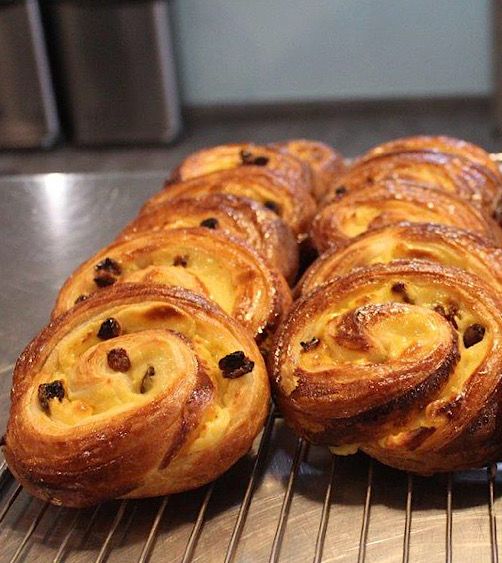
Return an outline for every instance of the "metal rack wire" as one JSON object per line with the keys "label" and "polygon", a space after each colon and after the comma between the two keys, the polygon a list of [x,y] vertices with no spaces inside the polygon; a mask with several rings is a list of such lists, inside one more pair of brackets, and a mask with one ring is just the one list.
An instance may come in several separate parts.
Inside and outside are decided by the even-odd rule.
{"label": "metal rack wire", "polygon": [[[179,555],[157,548],[161,537],[179,536],[179,530],[164,526],[172,499],[138,501],[124,500],[87,511],[52,507],[47,503],[32,499],[13,481],[4,461],[0,465],[0,540],[3,546],[0,560],[13,563],[25,560],[80,561],[94,561],[98,563],[114,559],[121,542],[119,537],[127,534],[138,514],[136,509],[141,505],[140,523],[144,532],[134,546],[127,545],[120,552],[120,560],[145,562],[150,561],[236,561],[354,561],[362,562],[381,560],[377,552],[370,552],[370,548],[389,541],[389,533],[375,538],[370,530],[376,516],[372,519],[373,510],[385,510],[385,504],[375,499],[377,489],[382,492],[400,475],[360,455],[350,462],[290,437],[291,444],[284,457],[288,463],[287,471],[279,472],[281,494],[263,495],[256,500],[256,493],[267,475],[277,473],[277,464],[271,446],[273,433],[282,432],[275,440],[283,443],[287,432],[280,417],[275,413],[271,413],[256,448],[239,505],[231,510],[210,515],[212,502],[216,496],[223,497],[227,486],[225,475],[198,493],[198,505],[191,518],[185,521],[191,528]],[[428,518],[413,513],[417,478],[407,474],[402,505],[392,509],[393,518],[398,514],[402,527],[401,531],[389,526],[393,539],[385,560],[406,562],[415,560],[474,561],[498,561],[498,547],[496,521],[497,503],[496,488],[497,468],[494,464],[488,470],[452,475],[443,480],[429,479],[428,488],[444,487],[444,510],[442,518],[429,519],[429,535],[443,527],[445,532],[443,553],[429,549],[413,550],[415,517],[427,522]],[[456,546],[453,538],[455,485],[475,490],[481,502],[469,499],[467,512],[474,510],[476,519],[481,517],[480,509],[486,509],[485,517],[489,525],[489,541],[481,534],[476,548],[477,558],[467,558],[464,550]],[[336,469],[344,463],[351,472],[354,461],[359,471],[356,481],[362,486],[358,499],[351,500],[361,515],[351,523],[351,549],[326,549],[327,538],[331,538],[337,527],[330,529],[330,519],[342,516],[349,506],[337,502],[337,492],[344,484]],[[247,541],[245,553],[241,549],[246,526],[261,512],[250,513],[253,503],[259,503],[263,512],[273,498],[278,515],[273,522],[273,531],[269,522],[265,537],[256,539],[260,544],[259,553],[253,549],[253,541]],[[302,546],[295,555],[302,522],[298,515],[303,508],[304,493],[298,483],[301,478],[306,484],[309,479],[319,480],[319,492],[315,518],[309,520],[311,525],[303,529]],[[225,519],[227,534],[208,539],[219,544],[226,543],[216,556],[200,548],[200,539],[213,517]],[[50,528],[59,517],[48,514],[50,510],[68,515],[66,529],[57,536],[57,541],[46,541],[47,534],[38,533],[43,523]],[[313,477],[308,458],[311,451],[325,460],[317,477]],[[84,546],[95,527],[105,528],[100,545]],[[13,518],[8,518],[18,505],[20,510]],[[179,504],[183,505],[183,495],[175,495]],[[309,538],[311,545],[305,549],[305,537]],[[459,520],[460,534],[464,534],[463,523]],[[299,503],[292,517],[292,504]],[[23,510],[29,513],[29,519],[23,518]],[[105,506],[108,510],[99,520]],[[179,548],[181,538],[175,538]]]}

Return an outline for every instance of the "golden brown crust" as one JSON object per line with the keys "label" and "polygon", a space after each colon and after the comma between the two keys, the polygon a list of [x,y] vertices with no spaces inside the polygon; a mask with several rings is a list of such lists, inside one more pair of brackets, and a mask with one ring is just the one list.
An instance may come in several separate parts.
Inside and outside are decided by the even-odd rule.
{"label": "golden brown crust", "polygon": [[455,226],[476,232],[494,241],[500,241],[500,231],[493,220],[464,200],[453,195],[429,188],[395,181],[386,181],[354,191],[339,195],[337,199],[321,208],[312,223],[312,238],[319,251],[323,252],[329,247],[339,245],[367,231],[404,221],[424,223],[428,222]]}
{"label": "golden brown crust", "polygon": [[[79,267],[64,284],[59,294],[53,313],[53,318],[71,308],[82,295],[86,297],[97,292],[107,292],[109,287],[122,283],[153,283],[184,287],[215,301],[222,309],[240,322],[255,335],[258,341],[262,341],[272,334],[291,303],[291,293],[283,276],[270,268],[259,254],[245,243],[229,236],[200,227],[174,229],[153,234],[145,234],[117,242],[103,249]],[[103,284],[100,280],[101,276],[106,280]]]}
{"label": "golden brown crust", "polygon": [[489,153],[482,148],[466,141],[451,137],[443,136],[418,135],[396,139],[379,145],[370,150],[359,158],[357,162],[367,161],[385,154],[394,154],[404,152],[429,151],[465,158],[477,164],[487,168],[502,182],[502,175],[498,165],[491,157]]}
{"label": "golden brown crust", "polygon": [[333,247],[327,251],[305,272],[296,289],[298,295],[304,295],[335,277],[348,274],[353,269],[377,263],[388,263],[394,260],[405,259],[417,259],[430,261],[467,270],[475,274],[502,291],[502,249],[494,246],[492,242],[477,234],[459,228],[443,225],[419,223],[414,224],[404,222],[369,231],[351,240],[345,244]]}
{"label": "golden brown crust", "polygon": [[368,160],[356,161],[346,174],[341,177],[333,185],[323,201],[327,202],[337,197],[337,193],[341,190],[348,192],[374,185],[387,180],[417,184],[432,188],[456,195],[476,206],[491,212],[494,204],[500,194],[501,186],[499,177],[490,169],[471,160],[453,155],[430,151],[415,151],[384,154],[375,156]]}
{"label": "golden brown crust", "polygon": [[176,181],[189,179],[202,176],[213,172],[237,168],[265,170],[273,173],[291,188],[309,193],[313,190],[312,173],[309,166],[291,154],[282,152],[269,146],[250,143],[235,143],[206,148],[191,154],[183,160],[173,173],[172,179]]}
{"label": "golden brown crust", "polygon": [[314,443],[359,448],[386,464],[399,468],[424,474],[470,468],[498,460],[502,452],[502,428],[498,422],[502,372],[502,303],[499,292],[480,278],[465,271],[427,262],[405,260],[358,269],[321,286],[298,301],[276,337],[271,367],[274,393],[287,422],[301,435]]}
{"label": "golden brown crust", "polygon": [[292,230],[299,240],[303,240],[309,228],[316,207],[313,198],[307,193],[289,186],[272,172],[260,167],[244,167],[216,172],[181,182],[166,184],[166,188],[147,201],[141,210],[141,214],[148,211],[153,207],[178,198],[198,198],[214,193],[225,193],[248,198],[258,202],[275,211],[278,215]]}
{"label": "golden brown crust", "polygon": [[314,186],[313,191],[314,195],[317,200],[321,200],[333,182],[345,171],[346,167],[345,161],[342,155],[332,147],[322,142],[304,139],[292,139],[275,143],[272,146],[278,149],[291,154],[309,165],[313,173]]}
{"label": "golden brown crust", "polygon": [[294,235],[286,224],[272,211],[252,200],[228,194],[215,193],[199,198],[181,198],[154,207],[133,220],[122,232],[118,239],[130,238],[139,234],[158,232],[175,228],[205,226],[217,231],[232,235],[246,242],[265,257],[272,266],[277,269],[291,282],[295,279],[298,268],[298,249]]}
{"label": "golden brown crust", "polygon": [[[260,354],[253,340],[241,326],[203,298],[184,290],[152,285],[147,286],[122,284],[99,294],[57,318],[35,338],[19,358],[14,371],[11,412],[6,435],[5,456],[10,469],[26,490],[38,497],[69,506],[87,506],[118,497],[128,498],[161,495],[191,489],[213,480],[247,452],[261,427],[268,408],[269,394],[267,376]],[[249,361],[246,373],[234,379],[226,378],[218,366],[219,358],[240,350]],[[126,374],[112,370],[107,363],[109,351],[118,347],[127,350],[131,364]],[[65,395],[49,400],[44,409],[38,399],[39,386],[56,380],[61,382]],[[114,317],[121,326],[121,334],[108,340],[98,339],[96,332],[103,320]],[[141,374],[150,369],[150,388],[142,388]]]}

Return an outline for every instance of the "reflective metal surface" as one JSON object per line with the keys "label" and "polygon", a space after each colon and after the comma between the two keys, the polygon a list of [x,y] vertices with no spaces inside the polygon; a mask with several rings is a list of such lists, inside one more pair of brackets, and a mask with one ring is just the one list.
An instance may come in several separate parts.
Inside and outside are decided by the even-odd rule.
{"label": "reflective metal surface", "polygon": [[[387,468],[363,456],[333,457],[326,449],[304,445],[285,426],[280,417],[271,414],[261,438],[256,441],[253,451],[211,486],[171,497],[133,501],[118,501],[81,511],[51,506],[30,497],[13,480],[4,466],[0,465],[0,561],[130,561],[265,562],[269,561],[384,562],[408,561],[430,563],[444,561],[477,562],[498,561],[497,518],[502,510],[501,485],[495,468],[429,478],[414,477]],[[163,172],[105,175],[48,175],[0,179],[0,207],[2,291],[0,295],[1,429],[5,426],[12,363],[25,344],[45,323],[59,286],[76,265],[109,241],[137,211],[143,201],[162,186]]]}

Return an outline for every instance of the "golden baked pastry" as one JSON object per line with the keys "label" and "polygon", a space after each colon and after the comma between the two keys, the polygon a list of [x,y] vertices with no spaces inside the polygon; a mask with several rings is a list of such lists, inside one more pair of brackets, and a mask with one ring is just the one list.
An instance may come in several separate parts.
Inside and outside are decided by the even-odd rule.
{"label": "golden baked pastry", "polygon": [[487,168],[498,177],[500,183],[502,180],[502,174],[497,163],[492,158],[489,153],[482,148],[469,142],[451,137],[443,136],[418,135],[396,139],[379,145],[370,150],[357,160],[357,162],[367,161],[379,156],[404,152],[429,151],[456,156],[467,159],[479,165]]}
{"label": "golden baked pastry", "polygon": [[174,493],[201,486],[219,476],[248,451],[262,426],[269,405],[269,389],[267,375],[260,353],[249,333],[210,302],[188,291],[152,285],[120,284],[80,304],[55,320],[34,339],[19,358],[14,371],[10,417],[6,433],[4,454],[10,470],[29,493],[56,504],[77,507],[89,506],[109,499],[146,497]]}
{"label": "golden baked pastry", "polygon": [[218,171],[239,168],[261,170],[265,169],[274,174],[292,188],[310,192],[313,188],[312,172],[309,166],[301,160],[289,153],[285,153],[269,146],[250,143],[235,143],[206,148],[191,154],[183,160],[181,164],[174,170],[172,177],[174,181],[186,180]]}
{"label": "golden baked pastry", "polygon": [[298,301],[277,335],[272,360],[272,384],[278,404],[288,424],[309,441],[334,447],[337,452],[349,453],[360,449],[384,463],[394,467],[423,474],[471,468],[499,460],[502,453],[502,430],[498,418],[502,380],[502,302],[500,292],[480,278],[463,270],[417,260],[396,262],[357,269],[322,286]]}
{"label": "golden baked pastry", "polygon": [[228,314],[243,324],[261,342],[272,334],[291,303],[291,294],[286,282],[281,274],[270,269],[261,256],[253,249],[241,241],[203,227],[174,229],[154,234],[147,234],[116,242],[100,251],[77,269],[65,283],[59,293],[53,313],[54,318],[94,293],[107,290],[110,286],[122,283],[151,283],[182,287],[200,294],[214,301]]}
{"label": "golden baked pastry", "polygon": [[378,263],[386,263],[400,259],[421,259],[464,269],[476,274],[502,292],[502,248],[498,247],[480,235],[462,229],[443,225],[419,223],[399,223],[367,232],[338,247],[331,248],[315,261],[305,273],[297,288],[297,293],[304,295],[322,284],[339,276],[347,274],[353,269]]}
{"label": "golden baked pastry", "polygon": [[246,242],[265,257],[270,264],[277,269],[291,282],[295,279],[298,268],[298,248],[294,235],[287,225],[272,211],[250,199],[221,193],[215,193],[199,198],[185,198],[173,200],[161,205],[155,206],[132,221],[122,232],[119,238],[130,238],[138,234],[151,233],[181,227],[196,227],[200,226],[232,235]]}
{"label": "golden baked pastry", "polygon": [[368,161],[356,162],[347,173],[339,178],[330,189],[324,201],[328,201],[343,193],[349,192],[376,184],[389,179],[399,183],[403,182],[422,185],[456,195],[476,206],[492,212],[494,203],[500,194],[501,187],[499,177],[486,167],[480,165],[473,161],[448,154],[438,153],[431,151],[417,151],[386,154],[372,158]]}
{"label": "golden baked pastry", "polygon": [[346,167],[343,156],[337,151],[330,146],[322,142],[304,139],[293,139],[272,144],[272,146],[278,149],[291,154],[309,165],[313,173],[313,179],[314,185],[313,192],[316,199],[320,200],[324,195],[334,181],[338,177],[345,171]]}
{"label": "golden baked pastry", "polygon": [[313,220],[311,234],[316,247],[321,253],[331,246],[339,245],[367,231],[403,221],[452,225],[479,233],[491,240],[500,240],[500,232],[494,222],[480,210],[474,207],[464,200],[447,193],[416,185],[387,181],[341,195],[331,203],[323,206]]}
{"label": "golden baked pastry", "polygon": [[316,206],[312,196],[302,190],[295,189],[280,179],[272,172],[266,169],[258,167],[242,167],[240,168],[221,171],[173,184],[167,184],[164,190],[155,195],[147,201],[141,211],[143,213],[160,204],[183,197],[198,198],[214,193],[225,193],[248,198],[258,202],[276,213],[292,230],[299,240],[303,240],[309,228]]}

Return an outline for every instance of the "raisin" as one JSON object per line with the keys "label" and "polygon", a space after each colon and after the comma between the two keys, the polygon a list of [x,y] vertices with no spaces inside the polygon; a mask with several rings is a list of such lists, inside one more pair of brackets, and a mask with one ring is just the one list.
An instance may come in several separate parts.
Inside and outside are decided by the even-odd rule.
{"label": "raisin", "polygon": [[498,202],[495,209],[493,213],[493,217],[498,224],[502,227],[502,197]]}
{"label": "raisin", "polygon": [[465,348],[469,348],[473,346],[483,340],[485,332],[486,331],[485,327],[477,323],[474,323],[467,328],[464,333],[463,337],[463,341]]}
{"label": "raisin", "polygon": [[188,256],[186,255],[176,255],[173,261],[173,265],[176,266],[187,267],[188,263]]}
{"label": "raisin", "polygon": [[127,351],[123,348],[112,348],[107,354],[107,361],[110,368],[114,371],[125,373],[130,369],[131,363]]}
{"label": "raisin", "polygon": [[81,303],[82,302],[88,299],[89,296],[84,294],[82,294],[78,296],[74,303],[75,304]]}
{"label": "raisin", "polygon": [[392,285],[391,289],[392,293],[399,295],[402,297],[404,303],[411,304],[413,304],[413,301],[409,296],[406,289],[406,285],[402,282],[397,282]]}
{"label": "raisin", "polygon": [[97,335],[101,340],[106,340],[117,337],[121,334],[121,328],[119,323],[116,319],[112,318],[107,318],[101,325]]}
{"label": "raisin", "polygon": [[94,281],[96,285],[100,288],[108,287],[109,286],[114,284],[117,280],[113,275],[107,272],[103,272],[98,275],[99,276],[94,277]]}
{"label": "raisin", "polygon": [[218,220],[215,218],[210,217],[202,221],[201,220],[200,226],[205,227],[210,229],[214,229],[218,228],[219,224]]}
{"label": "raisin", "polygon": [[245,355],[243,351],[236,351],[225,356],[218,361],[218,366],[225,378],[234,379],[242,376],[252,371],[254,367],[254,362]]}
{"label": "raisin", "polygon": [[280,205],[275,202],[271,200],[267,200],[266,202],[265,200],[264,206],[278,215],[280,214]]}
{"label": "raisin", "polygon": [[243,165],[251,165],[264,166],[268,164],[270,158],[263,156],[254,156],[250,151],[241,150],[240,155],[241,161]]}
{"label": "raisin", "polygon": [[336,196],[341,196],[347,193],[347,188],[344,186],[340,186],[336,188],[335,192]]}
{"label": "raisin", "polygon": [[101,261],[95,266],[95,270],[99,272],[99,271],[103,271],[108,272],[116,276],[120,275],[122,271],[120,266],[118,262],[108,257]]}
{"label": "raisin", "polygon": [[146,371],[143,377],[141,382],[140,391],[142,394],[146,392],[147,391],[150,384],[150,380],[155,374],[155,370],[153,366],[149,366]]}
{"label": "raisin", "polygon": [[62,380],[55,380],[49,383],[40,384],[38,388],[38,397],[39,403],[41,407],[46,413],[50,412],[49,404],[49,400],[56,398],[61,402],[64,398],[65,394],[64,388]]}
{"label": "raisin", "polygon": [[434,306],[434,311],[443,316],[453,327],[453,328],[458,329],[458,325],[455,317],[458,313],[458,309],[455,305],[451,307],[447,310],[440,304]]}
{"label": "raisin", "polygon": [[303,352],[308,352],[318,347],[320,343],[320,339],[316,337],[312,337],[309,341],[301,341],[300,344],[301,347]]}

